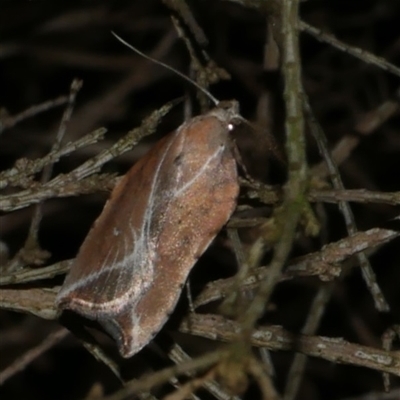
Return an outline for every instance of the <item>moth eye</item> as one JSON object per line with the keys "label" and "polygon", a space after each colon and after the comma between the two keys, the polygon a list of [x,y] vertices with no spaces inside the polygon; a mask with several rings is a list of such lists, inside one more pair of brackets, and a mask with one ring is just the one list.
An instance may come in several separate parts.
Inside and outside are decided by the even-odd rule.
{"label": "moth eye", "polygon": [[231,123],[229,123],[228,126],[228,130],[231,131],[234,129],[234,125]]}

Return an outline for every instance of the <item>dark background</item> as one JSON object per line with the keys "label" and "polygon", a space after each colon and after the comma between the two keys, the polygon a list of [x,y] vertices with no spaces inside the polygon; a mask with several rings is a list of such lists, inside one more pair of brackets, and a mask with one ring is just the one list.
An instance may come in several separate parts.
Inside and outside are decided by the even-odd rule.
{"label": "dark background", "polygon": [[[188,93],[188,85],[180,78],[132,53],[110,34],[112,29],[148,55],[158,47],[157,58],[188,75],[189,57],[184,45],[177,37],[170,19],[170,10],[159,1],[3,1],[0,6],[0,105],[12,116],[31,106],[67,93],[73,78],[81,78],[83,83],[65,141],[75,140],[94,129],[103,126],[109,128],[105,140],[63,159],[55,168],[55,174],[69,171],[111,144],[129,130],[139,125],[143,118],[168,101]],[[190,1],[191,9],[210,42],[206,49],[213,60],[231,74],[232,79],[215,85],[211,90],[218,99],[238,99],[245,118],[262,124],[266,111],[262,107],[262,96],[270,90],[275,98],[271,133],[280,146],[283,142],[282,84],[278,73],[262,70],[266,36],[266,17],[259,11],[228,1]],[[352,134],[359,117],[397,95],[400,79],[376,67],[368,65],[303,33],[300,37],[304,88],[332,147],[343,135]],[[117,389],[119,384],[106,367],[96,361],[70,336],[0,387],[1,399],[72,399],[84,397],[95,382],[102,382],[107,393]],[[386,59],[396,65],[400,65],[400,2],[392,0],[362,1],[324,1],[310,0],[301,3],[301,17],[310,24],[332,33],[343,42],[360,47]],[[340,168],[346,188],[364,188],[377,191],[397,191],[400,186],[400,116],[398,112],[371,135],[364,138],[352,155]],[[390,323],[375,310],[358,270],[340,283],[322,321],[318,334],[345,339],[370,346],[379,346],[379,337]],[[74,257],[94,218],[100,213],[107,193],[46,201],[40,232],[40,245],[52,254],[49,263]],[[377,372],[315,360],[310,360],[299,399],[340,399],[382,389],[381,375]],[[33,158],[44,156],[51,148],[62,113],[62,106],[25,121],[0,135],[0,170],[10,168],[19,157]],[[0,370],[46,336],[58,325],[34,317],[0,311]],[[279,286],[273,299],[277,307],[268,320],[294,331],[301,329],[316,288],[316,282],[293,281]],[[269,183],[283,183],[284,173],[262,136],[247,131],[238,133],[236,139],[250,174]],[[397,242],[383,248],[371,258],[379,282],[392,308],[392,316],[398,323],[400,312],[400,255]],[[208,251],[194,271],[195,292],[208,280],[233,275],[235,268],[233,255],[216,245]],[[140,155],[144,154],[155,140],[180,125],[183,118],[182,107],[176,107],[162,123],[156,135],[142,142],[132,151],[106,165],[102,171],[124,173]],[[28,208],[0,216],[0,238],[9,246],[11,257],[24,244],[32,210]],[[353,205],[359,229],[372,228],[399,214],[399,208],[382,205]],[[124,364],[125,377],[131,378],[166,365],[165,361],[148,348]],[[336,206],[325,206],[327,217],[327,241],[337,240],[346,234]],[[277,386],[282,389],[293,354],[273,355],[277,373]],[[320,161],[315,142],[308,133],[310,164]],[[301,252],[315,251],[321,244],[317,241],[306,241],[300,247]],[[203,350],[211,347],[210,343],[196,339],[190,346]],[[258,392],[253,387],[247,398],[256,398]],[[177,313],[185,310],[184,299]]]}

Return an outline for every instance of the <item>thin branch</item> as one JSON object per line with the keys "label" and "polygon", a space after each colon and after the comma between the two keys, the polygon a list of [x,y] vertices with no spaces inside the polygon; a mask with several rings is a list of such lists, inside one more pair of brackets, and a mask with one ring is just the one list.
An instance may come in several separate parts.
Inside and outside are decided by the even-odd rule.
{"label": "thin branch", "polygon": [[[99,171],[102,165],[116,157],[130,150],[143,138],[155,132],[161,118],[165,116],[178,101],[171,101],[153,112],[142,122],[141,126],[130,131],[123,138],[118,141],[110,148],[103,151],[74,170],[69,174],[71,181],[80,180]],[[63,176],[59,176],[52,180],[51,186],[58,186],[63,180]]]}
{"label": "thin branch", "polygon": [[0,136],[6,129],[10,129],[22,121],[26,119],[31,118],[41,113],[65,104],[66,104],[68,100],[68,96],[60,96],[58,98],[44,102],[40,104],[32,106],[18,114],[14,115],[7,116],[1,119],[0,120]]}
{"label": "thin branch", "polygon": [[282,18],[281,22],[282,36],[282,48],[283,72],[285,79],[285,85],[284,96],[286,108],[286,120],[285,124],[286,138],[286,148],[289,168],[288,175],[288,181],[285,187],[285,197],[283,206],[284,216],[281,239],[275,247],[273,258],[271,262],[268,275],[260,286],[254,299],[245,314],[243,322],[244,333],[248,335],[251,331],[256,321],[263,313],[274,288],[280,279],[283,266],[288,256],[293,243],[295,232],[301,213],[304,209],[304,196],[307,184],[307,166],[304,131],[303,111],[301,97],[302,92],[298,35],[297,25],[298,21],[298,0],[283,0],[282,5]]}
{"label": "thin branch", "polygon": [[[400,236],[399,232],[377,228],[372,229],[364,232],[359,232],[346,238],[324,246],[321,250],[291,261],[280,280],[285,280],[303,276],[319,276],[321,280],[329,281],[340,276],[341,272],[340,262],[341,263],[358,252],[373,248],[388,242]],[[234,286],[237,278],[235,277],[215,281],[208,284],[205,288],[197,297],[194,302],[194,307],[198,307],[223,298],[229,294]],[[269,273],[269,267],[260,267],[251,273],[246,279],[241,282],[240,289],[246,291],[256,288],[259,284],[265,280]]]}
{"label": "thin branch", "polygon": [[[335,363],[339,363],[368,368],[378,371],[387,372],[400,377],[400,353],[396,351],[388,351],[348,342],[341,338],[332,338],[321,336],[310,336],[291,333],[279,326],[271,326],[267,327],[260,327],[251,333],[251,345],[257,347],[266,347],[271,350],[280,351],[297,351],[309,356],[315,357]],[[180,331],[212,340],[231,342],[236,340],[241,331],[241,325],[234,321],[226,319],[219,315],[205,314],[194,314],[190,319],[184,321],[180,326]]]}
{"label": "thin branch", "polygon": [[[315,117],[306,97],[304,95],[304,106],[307,112],[309,118],[311,131],[318,145],[321,154],[327,164],[330,175],[330,178],[335,189],[339,190],[343,190],[344,186],[337,166],[329,153],[327,140]],[[389,311],[390,308],[380,288],[377,283],[375,274],[368,259],[364,253],[359,253],[357,256],[360,264],[363,277],[375,302],[375,307],[380,311]],[[339,208],[344,218],[348,234],[352,235],[356,233],[357,229],[354,216],[348,203],[344,201],[339,201]]]}
{"label": "thin branch", "polygon": [[372,53],[357,47],[346,44],[340,41],[332,35],[327,33],[322,30],[312,26],[307,23],[303,21],[300,21],[300,29],[308,33],[318,40],[329,44],[348,54],[353,56],[368,64],[374,65],[399,77],[400,77],[400,68],[394,65],[383,58],[377,56]]}
{"label": "thin branch", "polygon": [[30,349],[22,356],[16,359],[2,371],[0,373],[0,386],[7,380],[12,377],[19,372],[25,369],[28,365],[62,340],[69,334],[68,330],[62,328],[50,334],[38,345]]}
{"label": "thin branch", "polygon": [[104,138],[104,134],[108,131],[104,128],[99,128],[76,141],[65,145],[59,150],[55,152],[51,152],[47,155],[45,157],[34,160],[21,159],[17,161],[15,166],[11,169],[0,172],[0,190],[10,185],[19,185],[25,187],[24,182],[31,184],[30,176],[35,174],[43,169],[48,164],[56,162],[62,157],[72,153],[83,147],[96,143]]}
{"label": "thin branch", "polygon": [[19,284],[37,281],[37,280],[50,279],[58,275],[64,274],[68,271],[74,260],[65,260],[58,263],[48,266],[42,268],[38,268],[26,270],[10,274],[6,274],[4,273],[0,274],[0,286],[3,285]]}
{"label": "thin branch", "polygon": [[178,365],[161,370],[140,378],[140,380],[133,380],[127,383],[125,387],[111,395],[103,398],[102,400],[121,400],[136,393],[149,390],[160,384],[167,382],[170,378],[175,376],[205,369],[211,366],[220,360],[225,353],[221,350],[219,350],[204,355],[192,360],[184,362]]}
{"label": "thin branch", "polygon": [[[210,379],[206,380],[202,383],[205,389],[211,394],[215,397],[220,400],[240,400],[240,398],[227,393],[221,386],[218,382],[213,380],[211,376]],[[168,354],[169,358],[173,361],[178,365],[183,362],[191,360],[189,356],[178,344],[174,344]],[[187,376],[188,375],[192,377],[194,375],[188,372]]]}

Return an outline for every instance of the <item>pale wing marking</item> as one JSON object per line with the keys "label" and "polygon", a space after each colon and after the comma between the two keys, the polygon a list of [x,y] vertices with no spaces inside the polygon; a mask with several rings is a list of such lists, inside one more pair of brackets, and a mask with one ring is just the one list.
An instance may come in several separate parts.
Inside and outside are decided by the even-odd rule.
{"label": "pale wing marking", "polygon": [[206,171],[209,165],[214,159],[218,158],[223,151],[225,147],[225,146],[221,145],[212,155],[212,156],[208,158],[207,162],[203,165],[193,177],[192,179],[187,182],[173,193],[174,196],[177,197],[181,196],[190,186],[194,184],[196,180],[200,178]]}

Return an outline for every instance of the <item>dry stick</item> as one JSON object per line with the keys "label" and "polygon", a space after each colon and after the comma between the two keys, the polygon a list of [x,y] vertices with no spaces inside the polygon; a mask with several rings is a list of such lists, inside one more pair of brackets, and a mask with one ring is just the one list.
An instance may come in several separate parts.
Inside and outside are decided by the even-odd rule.
{"label": "dry stick", "polygon": [[[82,81],[74,79],[71,85],[67,106],[62,117],[55,141],[50,152],[58,151],[60,149],[62,141],[65,135],[68,122],[70,121],[75,104],[76,98],[77,95],[82,86]],[[28,249],[39,248],[38,239],[38,235],[39,225],[42,218],[42,203],[39,203],[35,208],[26,242],[24,247]],[[41,180],[42,184],[47,183],[52,174],[54,163],[48,163],[43,170]]]}
{"label": "dry stick", "polygon": [[[41,251],[41,254],[37,256],[39,259],[48,257],[48,254],[42,251],[39,244],[38,237],[39,226],[43,216],[42,203],[38,203],[35,208],[33,214],[27,238],[22,249],[20,249],[14,258],[8,265],[6,269],[11,270],[22,266],[27,263],[23,258],[24,254],[28,254],[31,252]],[[74,79],[71,85],[67,105],[62,117],[59,128],[56,135],[55,141],[52,147],[51,152],[59,150],[66,131],[66,127],[71,117],[77,95],[82,85],[82,81]],[[43,184],[49,180],[53,170],[53,162],[45,166],[42,173],[41,182]]]}
{"label": "dry stick", "polygon": [[60,312],[55,306],[55,298],[57,291],[53,289],[34,288],[26,289],[20,287],[17,289],[0,289],[0,309],[3,309],[23,313],[28,313],[47,320],[54,320],[59,317]]}
{"label": "dry stick", "polygon": [[58,275],[64,274],[68,271],[74,260],[65,260],[55,264],[41,268],[36,268],[31,270],[23,271],[12,274],[0,274],[0,286],[14,284],[18,284],[37,281],[37,280],[50,279]]}
{"label": "dry stick", "polygon": [[[244,300],[243,295],[243,291],[239,291],[242,284],[250,274],[253,269],[259,266],[259,261],[257,257],[256,263],[252,260],[250,255],[246,260],[240,238],[236,229],[229,228],[228,231],[228,235],[233,247],[239,269],[238,273],[234,277],[235,283],[231,286],[229,295],[225,299],[223,303],[220,307],[220,309],[223,313],[227,311],[227,315],[236,315],[236,319],[238,317],[238,313],[243,309],[242,305]],[[270,380],[270,377],[274,375],[274,370],[271,358],[268,350],[264,348],[260,348],[259,350],[261,358],[265,364],[266,370],[268,377],[266,379]]]}
{"label": "dry stick", "polygon": [[68,330],[63,328],[54,332],[49,335],[38,345],[26,351],[24,355],[20,357],[15,360],[8,366],[4,370],[0,372],[0,385],[2,385],[5,381],[24,369],[32,362],[41,355],[59,342],[63,339],[69,334]]}
{"label": "dry stick", "polygon": [[[309,356],[315,357],[335,363],[340,363],[363,367],[383,372],[387,372],[400,377],[400,352],[396,351],[389,352],[384,350],[352,343],[340,338],[333,338],[321,336],[311,336],[291,333],[279,326],[270,326],[266,327],[259,327],[251,333],[251,345],[257,347],[266,347],[274,351],[297,351]],[[225,342],[231,342],[236,340],[241,331],[242,327],[240,323],[226,319],[220,315],[208,314],[196,314],[181,324],[179,330],[182,332],[213,340],[219,340]]]}
{"label": "dry stick", "polygon": [[[339,275],[341,270],[337,265],[358,251],[362,251],[388,242],[400,236],[400,232],[376,228],[363,232],[361,232],[326,246],[320,251],[294,260],[288,267],[282,279],[287,279],[298,276],[305,276],[318,275],[325,280],[331,280]],[[56,319],[58,311],[53,302],[58,288],[50,289],[29,288],[25,289],[0,289],[0,308],[8,309],[18,312],[30,313],[46,319]],[[219,299],[230,293],[232,286],[235,282],[236,277],[225,279],[210,283],[196,300],[195,306],[199,306]],[[4,283],[16,283],[20,278],[22,282],[34,281],[40,278],[49,277],[58,273],[67,266],[59,264],[50,267],[42,268],[37,275],[27,272],[14,274],[5,278]],[[268,274],[268,268],[260,267],[250,275],[241,284],[240,290],[244,291],[254,289],[262,282]],[[64,263],[72,264],[73,260],[68,260]]]}
{"label": "dry stick", "polygon": [[[302,31],[306,32],[314,37],[319,41],[327,43],[336,48],[363,61],[374,65],[397,76],[400,76],[400,68],[394,65],[386,60],[358,47],[352,46],[345,44],[330,34],[326,33],[322,30],[312,26],[301,20],[299,20],[298,29]],[[240,4],[245,7],[258,8],[266,6],[264,2],[250,2],[243,0],[230,0],[231,2]],[[274,2],[271,2],[271,7],[273,7]]]}
{"label": "dry stick", "polygon": [[240,315],[240,311],[242,311],[243,301],[244,300],[241,296],[239,289],[242,283],[250,273],[251,267],[247,261],[244,254],[242,244],[239,237],[237,229],[228,228],[228,237],[230,241],[236,258],[236,262],[238,266],[238,271],[234,277],[234,283],[231,288],[230,293],[225,299],[220,308],[221,312],[225,315],[235,316],[237,319]]}
{"label": "dry stick", "polygon": [[80,338],[79,339],[83,346],[97,361],[102,363],[111,370],[111,371],[118,379],[122,383],[124,382],[121,376],[117,363],[112,359],[103,351],[101,347],[97,345],[84,340]]}
{"label": "dry stick", "polygon": [[[330,175],[334,188],[338,190],[343,190],[344,188],[338,168],[330,155],[326,138],[314,116],[311,108],[305,96],[304,97],[304,105],[310,119],[311,123],[310,125],[312,134],[317,142],[320,152],[327,164]],[[376,277],[368,259],[363,252],[357,255],[360,264],[363,277],[373,297],[375,303],[375,307],[381,312],[390,310],[390,308],[376,281]],[[347,231],[350,235],[355,234],[357,230],[353,213],[348,203],[340,200],[339,204],[339,208],[344,217],[346,225]]]}
{"label": "dry stick", "polygon": [[[397,76],[400,76],[400,68],[394,65],[381,57],[378,57],[372,53],[357,47],[346,44],[337,39],[333,35],[329,34],[318,28],[314,27],[299,19],[298,29],[311,35],[321,42],[325,42],[338,49],[367,63],[372,64],[384,70]],[[238,3],[245,7],[258,8],[266,6],[264,2],[249,2],[245,0],[229,0],[234,3]],[[274,7],[273,2],[271,2],[272,7]]]}
{"label": "dry stick", "polygon": [[[219,103],[211,94],[208,90],[209,86],[223,80],[229,80],[231,75],[222,68],[218,67],[214,61],[210,57],[205,48],[207,40],[204,35],[204,40],[198,35],[194,35],[198,45],[198,48],[201,52],[202,63],[198,58],[199,54],[195,49],[186,29],[182,25],[182,18],[191,31],[196,31],[196,22],[194,19],[191,21],[184,15],[186,6],[178,10],[181,12],[181,20],[171,15],[171,19],[179,38],[183,40],[190,58],[190,79],[178,73],[183,78],[199,89],[197,93],[197,98],[202,112],[206,112],[209,108],[209,100],[211,100],[215,105]],[[188,119],[191,115],[191,103],[188,98],[185,102],[185,118]],[[171,0],[179,4],[178,9],[186,2]],[[202,29],[198,26],[200,30]]]}
{"label": "dry stick", "polygon": [[[201,400],[194,392],[202,385],[197,383],[200,381],[197,378],[189,380],[188,382],[181,384],[177,377],[170,377],[169,382],[175,389],[175,391],[164,397],[163,400],[167,400],[169,397],[176,400],[181,399],[187,399],[189,398],[193,400]],[[203,378],[198,378],[203,380],[212,379],[207,376],[201,377]],[[206,375],[210,375],[209,371]]]}
{"label": "dry stick", "polygon": [[[78,181],[72,180],[69,174],[64,174],[58,181],[55,187],[51,181],[43,185],[39,184],[29,189],[10,195],[0,196],[0,210],[7,212],[18,210],[47,199],[73,196],[101,191],[108,191],[112,190],[118,180],[113,174],[96,174]],[[400,205],[400,192],[376,192],[363,189],[344,190],[310,189],[307,198],[310,202],[316,202],[337,203],[341,201],[364,203],[378,203],[392,205]],[[261,196],[259,190],[251,190],[247,192],[247,196],[251,198],[257,198],[264,203],[270,205],[276,205],[280,200],[280,195],[278,190],[263,191]],[[250,219],[239,219],[238,223],[248,223]],[[234,228],[231,220],[229,227]],[[254,188],[254,184],[250,187]]]}
{"label": "dry stick", "polygon": [[341,201],[346,202],[369,203],[378,203],[392,205],[400,205],[400,191],[394,192],[375,192],[364,189],[342,190],[325,190],[311,189],[308,194],[308,199],[313,202],[318,202],[337,203]]}
{"label": "dry stick", "polygon": [[123,400],[136,393],[149,390],[158,385],[165,383],[171,378],[178,375],[190,373],[208,368],[218,362],[223,357],[226,355],[226,351],[218,350],[175,366],[169,367],[142,377],[138,380],[134,380],[127,382],[125,387],[112,395],[104,398],[101,400]]}
{"label": "dry stick", "polygon": [[[27,160],[26,159],[17,161],[14,167],[6,171],[0,172],[0,190],[10,185],[22,185],[24,180],[28,180],[30,176],[36,173],[44,168],[44,166],[57,161],[62,157],[76,151],[81,148],[98,142],[98,141],[103,139],[105,134],[108,131],[104,128],[99,128],[76,141],[65,145],[59,151],[51,152],[42,158],[39,158],[33,161]],[[5,199],[5,196],[1,197]]]}
{"label": "dry stick", "polygon": [[280,396],[275,388],[270,375],[264,369],[262,364],[253,356],[251,360],[250,360],[248,368],[250,373],[254,378],[258,384],[263,396],[263,400],[281,400],[281,396]]}
{"label": "dry stick", "polygon": [[[233,396],[224,391],[220,384],[211,378],[203,383],[204,388],[215,397],[220,400],[240,400],[240,398],[236,396]],[[171,360],[177,364],[188,361],[191,359],[187,353],[177,344],[174,344],[170,351],[169,351],[168,355]],[[193,374],[188,374],[186,374],[193,377]]]}
{"label": "dry stick", "polygon": [[[386,101],[375,109],[368,112],[361,118],[356,125],[355,130],[362,135],[369,135],[384,122],[400,110],[400,105],[398,101],[390,99]],[[361,136],[346,135],[337,143],[331,152],[331,158],[339,165],[344,161],[348,159],[351,153],[358,145],[361,139]],[[326,164],[323,160],[321,163],[313,167],[311,171],[313,176],[317,176],[322,178],[328,175],[329,171]]]}
{"label": "dry stick", "polygon": [[[271,77],[276,75],[279,73],[280,61],[280,54],[278,45],[274,33],[274,22],[273,20],[275,16],[271,15],[267,15],[266,20],[266,34],[263,55],[263,70],[265,74],[269,79],[267,78],[260,95],[257,100],[257,124],[259,124],[264,132],[273,132],[275,122],[275,118],[277,114],[276,96]],[[265,138],[264,139],[267,149],[273,152],[275,156],[283,161],[285,165],[285,158],[275,142],[273,134],[267,135],[264,134]],[[263,168],[267,168],[266,164]]]}
{"label": "dry stick", "polygon": [[[305,95],[304,98],[305,109],[310,119],[311,131],[319,147],[319,151],[324,158],[329,170],[333,186],[338,190],[344,189],[339,171],[330,154],[329,155],[327,140],[316,120]],[[302,334],[314,334],[323,315],[323,312],[332,294],[333,287],[330,285],[319,289],[309,313],[307,320],[302,330]],[[296,396],[304,373],[307,360],[306,356],[302,354],[296,354],[288,374],[284,398],[286,400],[293,400]],[[387,311],[389,307],[384,298],[376,281],[375,275],[369,262],[364,253],[361,252],[356,255],[362,268],[364,278],[374,298],[376,307],[381,311]],[[345,219],[347,230],[349,235],[353,235],[357,233],[354,217],[348,203],[343,201],[339,201],[339,208]]]}
{"label": "dry stick", "polygon": [[[326,306],[331,297],[334,287],[332,282],[330,284],[320,287],[316,295],[310,308],[306,322],[301,331],[302,335],[311,335],[315,333],[318,327]],[[304,373],[307,360],[307,355],[296,353],[287,377],[285,390],[283,400],[292,400],[296,398]]]}
{"label": "dry stick", "polygon": [[188,399],[199,400],[201,399],[193,393],[206,382],[211,379],[214,374],[214,371],[208,371],[205,375],[191,379],[191,380],[181,385],[177,378],[173,377],[169,382],[174,382],[173,385],[176,390],[169,394],[164,397],[163,400],[184,400]]}
{"label": "dry stick", "polygon": [[282,5],[282,43],[283,71],[285,78],[285,86],[284,95],[286,107],[286,146],[289,167],[288,176],[288,181],[285,188],[285,198],[283,206],[286,212],[282,232],[282,238],[275,247],[268,275],[261,285],[254,299],[248,309],[243,319],[243,334],[250,335],[256,321],[263,313],[271,295],[273,289],[280,279],[282,269],[292,246],[296,229],[304,203],[304,197],[307,181],[307,164],[306,159],[302,103],[301,102],[300,62],[297,23],[298,23],[298,0],[283,0]]}
{"label": "dry stick", "polygon": [[351,46],[342,42],[337,39],[332,35],[326,33],[320,29],[314,27],[310,25],[303,21],[300,21],[299,28],[303,31],[307,32],[318,40],[329,44],[332,46],[365,62],[379,67],[386,71],[387,71],[400,77],[400,68],[390,63],[386,60],[358,47]]}
{"label": "dry stick", "polygon": [[[337,203],[341,201],[363,203],[379,203],[392,205],[396,205],[400,204],[400,191],[392,192],[380,192],[370,191],[366,189],[345,189],[341,190],[331,189],[311,189],[307,192],[307,199],[311,202],[318,202]],[[274,205],[282,201],[282,195],[279,189],[274,188],[254,180],[250,181],[249,180],[241,179],[240,183],[242,187],[250,188],[246,193],[249,198],[256,198],[265,204],[270,205]],[[323,162],[324,169],[326,167],[325,161]],[[322,174],[316,173],[319,178]],[[334,161],[338,161],[333,156]]]}
{"label": "dry stick", "polygon": [[[296,259],[291,260],[280,280],[285,280],[303,276],[319,276],[321,280],[328,281],[335,279],[340,275],[341,269],[340,264],[358,252],[378,246],[387,243],[400,236],[400,233],[395,231],[377,228],[373,228],[364,232],[360,232],[325,246],[321,250]],[[207,284],[205,288],[197,297],[194,303],[195,308],[223,298],[229,294],[233,285],[235,284],[236,277],[232,277],[211,282]],[[269,268],[265,267],[260,267],[255,270],[241,282],[240,290],[245,291],[254,289],[263,281],[269,273]]]}
{"label": "dry stick", "polygon": [[20,122],[24,120],[35,116],[41,113],[49,110],[56,107],[66,104],[68,100],[68,96],[60,96],[58,98],[44,102],[40,104],[32,106],[20,113],[12,116],[8,116],[1,120],[0,121],[0,135],[7,129],[11,128]]}
{"label": "dry stick", "polygon": [[179,1],[175,0],[162,0],[168,7],[177,12],[187,25],[190,29],[196,40],[202,47],[207,46],[208,40],[204,32],[201,27],[197,22],[190,8],[186,2]]}
{"label": "dry stick", "polygon": [[[257,266],[248,256],[246,260],[240,238],[236,229],[229,228],[228,231],[228,235],[233,247],[239,269],[238,273],[234,277],[234,284],[230,287],[228,296],[227,296],[222,304],[219,308],[222,313],[226,315],[235,315],[237,319],[239,314],[243,309],[242,305],[244,300],[243,295],[243,291],[240,290],[242,284],[255,268],[259,266],[257,258]],[[265,364],[266,369],[268,376],[268,378],[274,375],[274,370],[269,352],[266,348],[259,348],[260,355]]]}
{"label": "dry stick", "polygon": [[[69,173],[69,178],[71,181],[80,180],[94,173],[99,171],[102,165],[120,155],[130,150],[144,137],[153,133],[158,125],[161,118],[166,115],[177,102],[178,101],[170,101],[159,109],[153,112],[142,122],[141,126],[130,131],[121,139],[108,149],[104,150],[100,153],[87,161]],[[51,181],[51,186],[58,186],[64,179],[61,175]]]}
{"label": "dry stick", "polygon": [[241,336],[246,339],[246,345],[256,322],[264,312],[274,288],[281,278],[282,269],[292,246],[297,225],[305,205],[305,193],[307,182],[307,163],[306,159],[303,114],[301,99],[302,88],[301,82],[299,46],[297,25],[298,19],[298,0],[283,0],[281,14],[281,22],[282,35],[281,39],[282,47],[282,67],[285,80],[284,96],[286,108],[286,119],[285,123],[286,139],[286,148],[288,159],[288,181],[285,187],[285,196],[283,207],[285,218],[282,224],[282,240],[274,247],[274,253],[266,279],[262,282],[253,300],[241,320]]}
{"label": "dry stick", "polygon": [[96,174],[78,181],[71,180],[70,174],[63,174],[58,184],[54,186],[51,181],[33,188],[22,191],[17,193],[4,196],[0,196],[0,210],[8,212],[18,210],[51,198],[58,198],[74,196],[93,193],[101,191],[108,191],[112,190],[116,182],[120,178],[116,178],[114,174],[106,174]]}
{"label": "dry stick", "polygon": [[[400,325],[395,325],[391,327],[382,335],[382,344],[383,349],[388,351],[392,350],[393,342],[396,337],[400,340]],[[384,388],[386,392],[390,392],[390,378],[389,374],[385,372],[384,374],[383,372],[383,378]]]}
{"label": "dry stick", "polygon": [[[311,124],[311,131],[319,147],[320,152],[327,164],[331,177],[332,182],[336,190],[344,190],[339,171],[330,154],[329,155],[327,140],[316,120],[305,96],[305,108],[309,116]],[[312,334],[316,331],[324,309],[332,294],[332,285],[321,288],[316,296],[308,318],[303,328],[302,333],[307,334]],[[287,383],[285,391],[285,400],[291,400],[296,397],[306,365],[306,357],[300,353],[296,355],[287,378]],[[387,310],[389,306],[386,302],[376,282],[375,276],[367,258],[364,253],[358,253],[357,256],[363,271],[363,275],[372,294],[375,300],[375,305],[380,311]],[[349,235],[355,234],[357,231],[353,214],[347,202],[339,201],[339,207],[344,217]]]}

